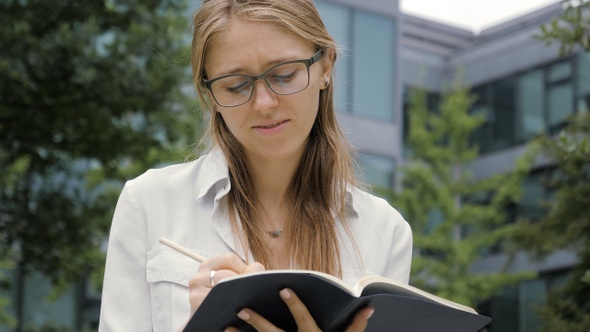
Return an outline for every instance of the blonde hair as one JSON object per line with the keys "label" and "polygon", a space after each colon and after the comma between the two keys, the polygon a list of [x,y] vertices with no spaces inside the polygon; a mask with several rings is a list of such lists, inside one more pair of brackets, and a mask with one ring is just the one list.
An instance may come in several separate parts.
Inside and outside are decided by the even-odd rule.
{"label": "blonde hair", "polygon": [[[193,18],[192,62],[194,82],[203,105],[210,105],[213,109],[207,134],[212,146],[219,146],[227,158],[232,187],[229,194],[230,211],[237,210],[247,242],[241,241],[252,253],[255,259],[269,268],[275,267],[272,257],[272,251],[265,243],[266,232],[259,223],[260,210],[252,177],[241,145],[227,127],[220,113],[216,112],[214,103],[207,100],[202,78],[206,77],[204,62],[208,44],[220,32],[225,30],[233,17],[254,21],[270,22],[284,27],[323,50],[322,61],[334,64],[336,57],[336,44],[327,31],[312,0],[205,0]],[[286,241],[291,267],[321,271],[334,275],[341,276],[340,248],[337,227],[337,219],[343,224],[348,236],[352,238],[349,228],[346,224],[346,189],[356,184],[353,161],[350,148],[337,121],[333,98],[333,83],[325,89],[321,90],[317,117],[310,133],[306,149],[289,189],[289,198],[292,210],[284,232],[289,235]],[[235,230],[235,217],[230,213]]]}

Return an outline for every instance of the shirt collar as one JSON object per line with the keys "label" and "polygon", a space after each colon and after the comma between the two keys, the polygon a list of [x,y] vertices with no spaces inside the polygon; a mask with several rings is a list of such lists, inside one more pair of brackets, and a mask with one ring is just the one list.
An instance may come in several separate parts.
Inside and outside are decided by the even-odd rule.
{"label": "shirt collar", "polygon": [[213,188],[217,189],[215,194],[216,198],[220,198],[229,192],[231,184],[230,184],[228,164],[222,151],[218,148],[213,148],[209,153],[204,156],[203,163],[197,182],[197,199],[204,197]]}
{"label": "shirt collar", "polygon": [[[197,199],[204,197],[212,188],[216,189],[215,197],[218,199],[226,195],[229,191],[231,186],[227,161],[221,149],[217,148],[213,148],[208,154],[204,156],[202,171],[199,175],[197,185]],[[354,187],[347,185],[345,201],[347,212],[358,217],[358,213],[354,203],[353,195]]]}

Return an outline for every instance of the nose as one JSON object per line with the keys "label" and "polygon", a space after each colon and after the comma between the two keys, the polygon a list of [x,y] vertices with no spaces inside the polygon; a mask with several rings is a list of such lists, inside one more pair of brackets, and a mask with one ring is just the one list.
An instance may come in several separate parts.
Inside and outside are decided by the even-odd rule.
{"label": "nose", "polygon": [[270,111],[277,107],[278,103],[278,95],[271,91],[264,80],[259,80],[254,82],[252,99],[253,105],[254,110],[260,112],[265,112]]}

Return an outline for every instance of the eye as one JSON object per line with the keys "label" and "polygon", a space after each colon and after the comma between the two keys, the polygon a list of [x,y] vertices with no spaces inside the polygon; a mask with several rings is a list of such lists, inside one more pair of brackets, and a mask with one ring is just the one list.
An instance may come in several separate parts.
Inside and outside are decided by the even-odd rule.
{"label": "eye", "polygon": [[273,82],[287,82],[293,79],[296,75],[296,71],[294,71],[290,73],[282,73],[281,75],[273,73],[274,74],[270,76],[270,80]]}
{"label": "eye", "polygon": [[286,83],[291,81],[296,78],[299,74],[302,68],[295,64],[288,64],[286,65],[282,65],[269,72],[267,76],[267,80],[271,83]]}
{"label": "eye", "polygon": [[238,94],[249,90],[251,86],[251,82],[249,79],[239,76],[241,77],[229,77],[223,80],[222,85],[224,91],[228,93]]}

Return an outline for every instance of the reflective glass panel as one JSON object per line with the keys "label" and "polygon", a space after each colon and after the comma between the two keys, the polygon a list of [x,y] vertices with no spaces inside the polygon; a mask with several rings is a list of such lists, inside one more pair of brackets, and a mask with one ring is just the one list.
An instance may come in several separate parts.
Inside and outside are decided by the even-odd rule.
{"label": "reflective glass panel", "polygon": [[581,53],[577,59],[576,77],[577,87],[577,112],[590,112],[590,53]]}
{"label": "reflective glass panel", "polygon": [[518,141],[524,141],[530,139],[535,135],[544,131],[545,127],[544,104],[544,88],[543,73],[540,69],[521,75],[517,80],[517,94],[516,98],[517,106],[517,130],[516,135]]}
{"label": "reflective glass panel", "polygon": [[377,119],[392,121],[395,90],[394,79],[394,66],[396,62],[396,58],[394,54],[395,30],[394,20],[389,18],[355,10],[353,27],[354,25],[353,68],[353,74],[352,78],[354,83],[352,97],[352,113]]}
{"label": "reflective glass panel", "polygon": [[568,82],[569,83],[556,84],[549,87],[547,96],[548,112],[547,116],[550,133],[553,133],[561,128],[566,122],[568,118],[573,112],[573,106],[574,97],[572,84]]}
{"label": "reflective glass panel", "polygon": [[394,184],[394,161],[390,158],[379,156],[364,154],[359,154],[359,162],[361,169],[361,179],[366,183],[373,185],[392,188]]}
{"label": "reflective glass panel", "polygon": [[509,78],[493,83],[492,86],[492,104],[494,115],[494,127],[493,131],[494,135],[494,142],[493,146],[495,150],[513,146],[515,143],[515,78]]}
{"label": "reflective glass panel", "polygon": [[350,10],[346,7],[324,2],[318,2],[316,6],[328,30],[340,48],[337,58],[335,69],[335,77],[332,78],[332,84],[335,84],[335,106],[337,111],[346,112],[350,112],[349,108],[350,102],[349,97],[352,84],[349,73],[350,59],[349,49],[350,45],[349,37],[350,35]]}

